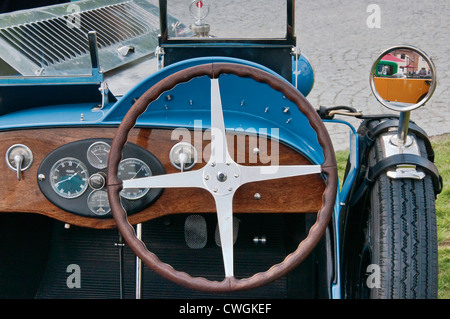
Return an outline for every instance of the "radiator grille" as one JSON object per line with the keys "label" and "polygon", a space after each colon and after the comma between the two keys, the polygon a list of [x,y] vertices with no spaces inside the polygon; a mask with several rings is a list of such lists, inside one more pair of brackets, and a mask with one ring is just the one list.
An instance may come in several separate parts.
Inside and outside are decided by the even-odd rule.
{"label": "radiator grille", "polygon": [[87,38],[88,31],[96,31],[99,50],[127,40],[138,37],[142,35],[157,31],[158,21],[156,16],[146,11],[131,1],[110,5],[81,12],[13,26],[0,29],[0,38],[35,64],[44,68],[89,54]]}

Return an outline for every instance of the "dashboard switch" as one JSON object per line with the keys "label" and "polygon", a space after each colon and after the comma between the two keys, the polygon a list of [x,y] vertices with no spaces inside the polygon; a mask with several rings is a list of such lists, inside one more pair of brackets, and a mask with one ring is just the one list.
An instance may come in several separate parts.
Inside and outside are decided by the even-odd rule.
{"label": "dashboard switch", "polygon": [[179,142],[173,146],[169,154],[170,160],[173,166],[181,171],[189,170],[196,164],[198,157],[197,152],[193,145],[185,142]]}
{"label": "dashboard switch", "polygon": [[26,146],[22,144],[15,144],[10,147],[7,151],[5,157],[8,167],[17,173],[17,179],[21,181],[21,176],[23,171],[27,170],[31,165],[33,161],[33,154],[30,149]]}

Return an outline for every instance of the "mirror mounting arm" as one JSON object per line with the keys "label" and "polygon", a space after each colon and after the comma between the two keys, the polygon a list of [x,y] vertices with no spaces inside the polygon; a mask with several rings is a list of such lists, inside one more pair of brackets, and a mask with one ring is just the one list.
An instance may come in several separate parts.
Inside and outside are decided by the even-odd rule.
{"label": "mirror mounting arm", "polygon": [[410,115],[411,111],[407,111],[403,112],[400,112],[399,122],[397,138],[396,142],[392,141],[397,147],[402,147],[406,145],[407,141],[407,136],[409,125]]}

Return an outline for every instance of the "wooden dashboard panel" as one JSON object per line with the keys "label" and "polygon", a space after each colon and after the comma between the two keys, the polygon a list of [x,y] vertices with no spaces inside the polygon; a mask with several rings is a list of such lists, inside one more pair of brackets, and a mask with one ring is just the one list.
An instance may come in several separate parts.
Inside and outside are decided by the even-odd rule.
{"label": "wooden dashboard panel", "polygon": [[[36,129],[0,132],[0,153],[5,154],[8,148],[14,144],[25,144],[33,151],[34,160],[32,166],[22,174],[22,180],[17,180],[15,172],[9,168],[5,160],[0,160],[0,182],[2,189],[0,196],[0,213],[38,213],[74,225],[93,228],[115,228],[114,218],[91,218],[79,216],[65,211],[52,204],[41,192],[37,180],[38,167],[44,158],[55,149],[68,143],[89,138],[113,138],[116,128],[88,128],[69,128]],[[321,206],[322,195],[325,185],[320,176],[316,174],[247,184],[240,187],[234,197],[233,212],[238,213],[294,213],[317,212]],[[215,204],[212,196],[205,190],[193,188],[166,189],[158,200],[146,209],[129,217],[130,223],[135,224],[165,215],[181,213],[208,213],[215,212]],[[310,165],[309,161],[300,154],[282,144],[272,145],[270,141],[261,142],[260,147],[267,144],[267,152],[262,151],[256,156],[252,150],[259,142],[255,136],[245,136],[227,135],[229,149],[233,151],[235,161],[244,165],[268,165],[273,164],[288,165],[299,164]],[[172,130],[135,128],[130,132],[128,140],[150,151],[161,161],[167,173],[175,173],[179,171],[171,165],[169,155],[171,147],[182,139],[190,138],[197,134],[203,135],[201,143],[196,144],[193,137],[192,142],[203,159],[208,159],[209,144],[208,133],[198,132],[185,132],[184,137],[174,134]],[[205,165],[205,160],[191,169],[198,169]],[[279,156],[272,154],[269,150],[278,150]],[[256,192],[260,195],[260,199],[255,199]],[[273,162],[276,158],[278,163]]]}

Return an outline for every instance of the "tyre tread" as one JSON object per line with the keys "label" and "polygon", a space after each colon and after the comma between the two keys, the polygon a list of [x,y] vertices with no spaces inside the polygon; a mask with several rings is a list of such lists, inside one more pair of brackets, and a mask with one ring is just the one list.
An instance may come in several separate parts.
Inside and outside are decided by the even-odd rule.
{"label": "tyre tread", "polygon": [[[437,244],[434,193],[431,177],[427,175],[423,180],[403,179],[392,179],[382,173],[377,179],[370,195],[371,207],[368,220],[373,226],[367,225],[372,248],[374,257],[373,262],[380,266],[381,274],[381,288],[372,290],[372,297],[397,299],[401,298],[412,299],[437,298]],[[378,138],[369,155],[369,168],[384,157],[381,142]],[[423,141],[418,141],[422,156],[426,156],[426,150]]]}

